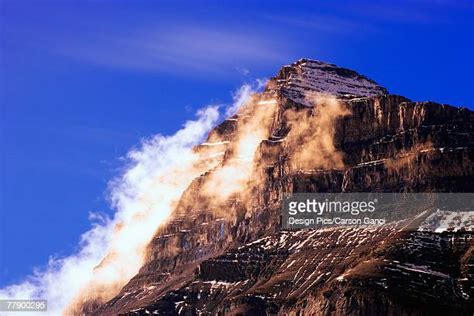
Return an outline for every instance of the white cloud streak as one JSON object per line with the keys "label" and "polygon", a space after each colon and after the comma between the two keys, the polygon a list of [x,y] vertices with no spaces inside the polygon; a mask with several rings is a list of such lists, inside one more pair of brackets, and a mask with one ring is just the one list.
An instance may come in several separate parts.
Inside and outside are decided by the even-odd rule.
{"label": "white cloud streak", "polygon": [[24,299],[41,298],[49,300],[48,315],[59,315],[76,299],[83,299],[86,290],[94,295],[107,299],[135,274],[143,263],[144,249],[160,224],[164,223],[171,212],[173,204],[180,196],[189,183],[197,176],[212,166],[197,163],[200,158],[192,149],[194,145],[198,144],[215,124],[220,116],[216,106],[199,110],[197,120],[187,122],[184,127],[172,136],[157,135],[143,142],[140,149],[130,151],[128,155],[129,165],[121,176],[110,183],[111,199],[116,212],[113,219],[104,218],[97,214],[91,214],[90,218],[93,222],[91,229],[82,235],[78,252],[66,258],[51,258],[46,268],[37,269],[21,283],[8,286],[0,290],[0,299]]}
{"label": "white cloud streak", "polygon": [[264,86],[267,80],[261,79],[256,79],[256,83],[252,84],[248,83],[244,84],[238,89],[234,92],[232,96],[233,100],[233,104],[226,109],[226,116],[232,116],[238,112],[238,110],[242,108],[249,100],[252,94],[259,92]]}
{"label": "white cloud streak", "polygon": [[147,28],[131,30],[121,33],[110,33],[99,36],[92,32],[84,34],[81,38],[63,39],[60,46],[56,45],[50,45],[56,52],[75,59],[109,67],[148,72],[169,72],[175,74],[185,72],[189,76],[196,76],[210,73],[214,74],[234,72],[238,69],[247,69],[260,64],[264,61],[270,63],[287,61],[288,55],[282,43],[273,37],[255,32],[251,33],[240,30],[219,30],[194,26],[168,28],[164,26],[151,26]]}

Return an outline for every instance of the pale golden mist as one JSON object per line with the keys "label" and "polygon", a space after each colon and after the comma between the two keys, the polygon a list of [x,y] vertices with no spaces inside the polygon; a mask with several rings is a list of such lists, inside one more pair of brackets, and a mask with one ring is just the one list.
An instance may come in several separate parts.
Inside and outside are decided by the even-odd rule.
{"label": "pale golden mist", "polygon": [[269,98],[263,98],[257,95],[253,95],[241,108],[238,114],[238,120],[236,132],[228,147],[226,156],[222,164],[213,170],[205,182],[201,193],[210,199],[212,204],[223,203],[233,195],[238,194],[240,199],[245,199],[245,192],[248,187],[247,184],[252,178],[252,174],[255,167],[255,157],[258,147],[262,141],[270,136],[270,128],[274,118],[277,105],[277,100]]}
{"label": "pale golden mist", "polygon": [[[261,172],[254,172],[269,163],[256,156],[262,141],[270,137],[279,111],[284,111],[278,105],[278,100],[267,96],[246,93],[246,102],[241,102],[237,108],[235,133],[229,141],[217,140],[213,143],[200,146],[199,150],[192,149],[197,139],[201,139],[215,124],[219,115],[216,108],[210,108],[201,113],[199,120],[190,122],[178,133],[170,137],[159,136],[144,144],[142,149],[131,152],[131,159],[134,163],[114,185],[112,197],[114,207],[118,210],[114,218],[85,234],[85,244],[80,253],[62,260],[59,265],[38,276],[39,284],[26,283],[7,289],[5,297],[47,297],[57,305],[50,310],[67,315],[76,314],[89,304],[96,305],[111,299],[139,270],[147,257],[147,246],[159,227],[166,223],[179,201],[183,199],[183,193],[196,178],[201,178],[199,198],[204,199],[208,205],[223,205],[233,198],[239,199],[246,207],[251,199],[251,190],[265,181]],[[349,110],[333,97],[319,94],[307,95],[315,107],[310,111],[285,110],[283,115],[291,130],[284,140],[284,146],[290,151],[288,156],[293,169],[339,168],[343,166],[343,157],[336,147],[334,140],[337,120],[350,114]],[[229,216],[225,208],[212,207],[217,216]]]}
{"label": "pale golden mist", "polygon": [[[231,143],[224,141],[206,143],[196,149],[183,152],[167,152],[166,158],[185,162],[179,163],[173,162],[163,167],[159,172],[153,171],[156,175],[142,174],[136,182],[140,186],[134,190],[139,194],[131,194],[131,198],[125,196],[123,204],[134,209],[133,216],[127,216],[126,221],[117,223],[112,239],[112,246],[107,255],[94,270],[92,279],[83,288],[84,292],[75,298],[67,312],[80,310],[88,302],[105,302],[117,294],[120,289],[141,267],[149,254],[147,246],[159,227],[167,222],[171,213],[183,200],[183,193],[193,180],[211,170],[211,176],[204,187],[203,194],[210,204],[223,202],[231,195],[242,191],[251,173],[253,158],[257,147],[262,140],[268,137],[268,120],[272,117],[276,104],[274,100],[263,100],[255,95],[250,94],[249,89],[244,89],[230,110],[238,112],[238,132]],[[128,173],[134,178],[133,170]],[[164,157],[151,157],[156,160]],[[138,170],[139,175],[144,170]]]}
{"label": "pale golden mist", "polygon": [[[187,205],[198,205],[197,199],[205,199],[205,203],[215,215],[235,220],[235,215],[225,207],[229,200],[235,198],[249,210],[252,198],[250,190],[265,182],[261,172],[256,172],[264,162],[255,157],[261,143],[270,137],[278,108],[278,103],[276,99],[255,94],[248,97],[247,101],[241,105],[235,118],[237,122],[235,133],[230,141],[217,140],[202,147],[197,151],[188,152],[181,158],[182,153],[176,152],[172,156],[186,161],[168,166],[152,177],[145,175],[139,181],[138,195],[134,195],[133,203],[127,200],[126,204],[137,210],[116,224],[110,250],[107,255],[95,269],[90,281],[83,287],[83,294],[76,297],[70,307],[69,311],[76,310],[89,300],[104,302],[116,295],[120,289],[141,267],[147,255],[147,246],[159,226],[165,223],[180,199],[183,199],[183,193],[192,181],[205,173],[198,197],[194,196],[185,197]],[[291,129],[285,140],[285,146],[291,151],[289,155],[291,165],[297,170],[308,169],[342,168],[344,164],[342,155],[336,148],[334,141],[337,120],[350,114],[349,110],[334,97],[320,94],[312,94],[307,96],[314,106],[311,111],[286,110],[284,116]],[[167,212],[158,212],[158,208]]]}
{"label": "pale golden mist", "polygon": [[333,96],[319,93],[310,93],[305,97],[313,106],[312,111],[306,111],[289,110],[284,113],[286,121],[290,127],[290,131],[285,142],[292,152],[290,156],[290,165],[293,170],[323,169],[340,168],[344,167],[343,155],[341,151],[337,150],[334,138],[336,131],[336,125],[338,120],[351,114],[351,112],[346,105]]}

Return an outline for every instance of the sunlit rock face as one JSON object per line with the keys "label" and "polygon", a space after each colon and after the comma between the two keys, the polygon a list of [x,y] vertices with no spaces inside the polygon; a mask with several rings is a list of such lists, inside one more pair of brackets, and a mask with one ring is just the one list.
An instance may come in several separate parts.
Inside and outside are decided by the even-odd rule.
{"label": "sunlit rock face", "polygon": [[[264,92],[253,97],[248,106],[216,127],[202,145],[196,147],[196,151],[223,156],[220,165],[195,179],[184,193],[167,223],[159,227],[147,250],[146,262],[135,277],[111,300],[105,303],[89,302],[83,305],[83,313],[100,315],[131,314],[191,315],[198,314],[256,314],[377,315],[381,314],[416,315],[442,313],[472,314],[474,245],[472,232],[463,230],[446,232],[406,231],[407,223],[400,223],[377,229],[340,228],[287,232],[279,230],[279,216],[283,194],[297,192],[472,192],[474,187],[474,113],[467,109],[427,102],[413,102],[404,97],[393,95],[373,81],[353,71],[322,62],[303,59],[281,69],[277,76],[269,81]],[[214,181],[222,173],[227,183]],[[313,117],[324,117],[313,125]],[[424,227],[435,225],[432,218]],[[472,221],[464,220],[464,225],[472,225]],[[338,105],[338,111],[327,112]]]}

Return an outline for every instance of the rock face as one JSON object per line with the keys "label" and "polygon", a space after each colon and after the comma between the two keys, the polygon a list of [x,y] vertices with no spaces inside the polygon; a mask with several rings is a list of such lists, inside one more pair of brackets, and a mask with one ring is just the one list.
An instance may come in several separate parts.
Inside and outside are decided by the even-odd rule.
{"label": "rock face", "polygon": [[[277,76],[269,81],[265,90],[258,98],[272,98],[278,105],[272,116],[267,138],[260,141],[253,162],[254,168],[246,186],[246,190],[218,203],[210,201],[202,194],[205,183],[216,171],[212,170],[195,179],[183,195],[169,222],[159,229],[149,245],[146,263],[115,298],[102,305],[90,304],[82,306],[84,313],[97,315],[140,314],[178,315],[213,314],[245,315],[249,314],[338,315],[378,315],[473,314],[474,235],[469,214],[460,221],[468,228],[452,231],[435,232],[428,229],[406,230],[414,218],[378,228],[335,228],[320,230],[281,231],[278,221],[283,194],[298,192],[474,192],[474,113],[468,109],[428,102],[413,102],[404,97],[393,95],[373,81],[353,71],[322,62],[303,59],[281,69]],[[302,168],[292,160],[299,143],[289,141],[293,126],[288,119],[289,111],[309,117],[319,108],[306,99],[309,92],[334,94],[351,114],[334,118],[333,154],[342,157],[343,166],[322,165],[316,168]],[[195,150],[219,149],[224,152],[224,161],[231,156],[240,125],[249,118],[240,112],[215,128],[204,143]],[[433,226],[434,215],[423,228]],[[319,155],[324,158],[328,153],[323,151]]]}
{"label": "rock face", "polygon": [[468,301],[472,290],[466,280],[472,277],[472,260],[463,262],[472,241],[472,234],[441,234],[414,232],[399,232],[393,227],[378,230],[340,229],[292,232],[283,232],[265,237],[239,248],[229,250],[225,254],[202,262],[196,271],[193,280],[184,286],[170,292],[146,307],[128,314],[144,314],[148,311],[164,315],[209,313],[216,314],[303,314],[343,315],[436,314],[469,314]]}

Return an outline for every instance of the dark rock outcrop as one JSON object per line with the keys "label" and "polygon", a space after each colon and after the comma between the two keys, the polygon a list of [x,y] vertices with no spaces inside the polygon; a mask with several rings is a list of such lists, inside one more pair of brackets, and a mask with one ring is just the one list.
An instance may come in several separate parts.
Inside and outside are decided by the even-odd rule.
{"label": "dark rock outcrop", "polygon": [[[469,314],[470,308],[468,297],[473,292],[467,281],[472,275],[472,268],[467,262],[472,262],[472,235],[447,233],[442,234],[400,231],[394,226],[369,231],[365,229],[338,229],[292,232],[282,232],[260,239],[245,246],[227,251],[224,255],[204,261],[195,271],[193,281],[178,289],[170,292],[157,301],[144,308],[133,311],[130,315],[144,314],[148,311],[164,315],[209,313],[226,314],[287,314],[358,315],[362,314],[379,315]],[[467,255],[470,261],[463,261]]]}

